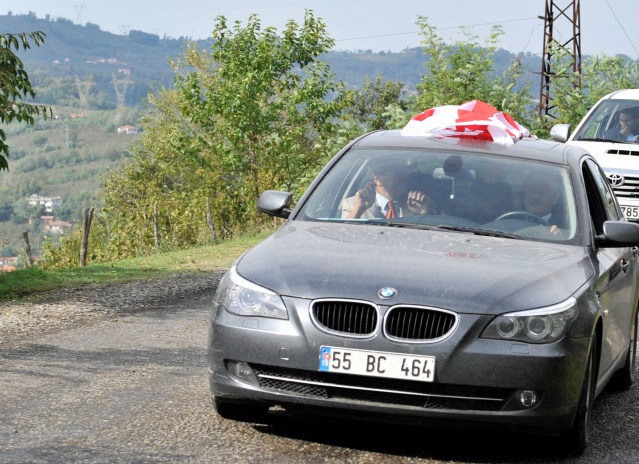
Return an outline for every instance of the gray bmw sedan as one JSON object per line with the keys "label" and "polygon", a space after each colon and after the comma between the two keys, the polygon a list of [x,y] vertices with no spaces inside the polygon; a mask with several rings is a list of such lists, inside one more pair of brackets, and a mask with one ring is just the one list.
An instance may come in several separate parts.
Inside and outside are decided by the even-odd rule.
{"label": "gray bmw sedan", "polygon": [[278,405],[290,411],[429,426],[473,427],[490,425],[561,437],[570,453],[581,453],[587,445],[593,402],[606,385],[627,388],[634,383],[637,333],[639,224],[627,222],[600,166],[585,149],[527,137],[509,145],[485,140],[407,136],[398,131],[376,131],[353,140],[330,161],[297,202],[289,192],[266,190],[257,202],[260,211],[286,220],[275,233],[237,259],[218,285],[210,318],[208,353],[211,393],[217,413],[226,419],[257,422],[265,420],[270,408]]}

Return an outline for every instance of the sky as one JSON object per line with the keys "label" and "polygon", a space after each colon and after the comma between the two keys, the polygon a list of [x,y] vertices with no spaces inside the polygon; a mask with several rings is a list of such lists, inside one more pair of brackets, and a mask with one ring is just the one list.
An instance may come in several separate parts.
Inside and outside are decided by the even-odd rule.
{"label": "sky", "polygon": [[[465,41],[464,31],[478,37],[482,44],[494,25],[501,25],[503,33],[497,45],[514,54],[522,52],[543,55],[545,5],[553,3],[555,13],[564,8],[569,16],[555,19],[553,33],[554,38],[565,43],[572,38],[572,5],[580,4],[581,55],[625,55],[639,60],[639,29],[636,25],[639,12],[638,0],[462,0],[423,0],[419,1],[387,0],[319,0],[315,1],[285,0],[219,1],[203,0],[3,0],[0,4],[0,15],[35,13],[38,18],[64,18],[83,25],[88,22],[98,25],[101,30],[123,35],[131,29],[176,38],[206,39],[210,37],[218,16],[224,16],[231,27],[236,20],[245,25],[252,14],[259,16],[262,28],[272,27],[281,32],[289,19],[302,24],[306,10],[311,10],[315,17],[322,19],[331,38],[335,40],[335,51],[364,50],[397,52],[422,45],[416,20],[422,15],[445,42]],[[25,31],[0,31],[5,32],[29,32]]]}

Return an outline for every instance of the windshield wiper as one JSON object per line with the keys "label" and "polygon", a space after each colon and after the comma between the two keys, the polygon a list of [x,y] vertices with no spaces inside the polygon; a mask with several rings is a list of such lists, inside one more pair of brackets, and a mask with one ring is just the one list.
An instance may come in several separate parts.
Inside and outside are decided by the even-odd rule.
{"label": "windshield wiper", "polygon": [[613,139],[603,138],[581,138],[577,140],[580,141],[591,141],[598,142],[619,143],[636,143],[633,141],[629,141]]}
{"label": "windshield wiper", "polygon": [[469,233],[476,235],[488,236],[515,239],[521,239],[520,235],[494,230],[469,227],[440,224],[441,225],[431,225],[419,223],[392,220],[378,219],[368,223],[379,225],[385,225],[391,227],[400,227],[411,228],[421,230],[432,230],[451,231]]}
{"label": "windshield wiper", "polygon": [[487,229],[460,226],[446,225],[440,225],[436,228],[443,230],[471,233],[477,235],[487,236],[508,238],[515,239],[519,239],[522,237],[516,234]]}
{"label": "windshield wiper", "polygon": [[404,221],[391,220],[380,218],[373,218],[365,221],[364,224],[375,225],[379,225],[393,227],[399,227],[412,228],[422,230],[437,230],[442,228],[437,226]]}

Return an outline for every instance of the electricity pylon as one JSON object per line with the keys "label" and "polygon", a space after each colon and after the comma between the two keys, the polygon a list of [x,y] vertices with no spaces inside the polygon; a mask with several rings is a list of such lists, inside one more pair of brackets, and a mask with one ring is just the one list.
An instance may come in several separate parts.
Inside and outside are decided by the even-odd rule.
{"label": "electricity pylon", "polygon": [[111,73],[113,77],[111,82],[113,83],[115,90],[117,98],[117,110],[120,111],[125,107],[125,99],[127,87],[134,82],[128,78],[124,79],[117,79],[115,74]]}
{"label": "electricity pylon", "polygon": [[[544,38],[539,105],[539,114],[542,118],[546,116],[555,118],[551,84],[554,79],[561,78],[555,74],[555,67],[558,63],[554,54],[561,50],[565,51],[573,59],[572,72],[579,76],[581,72],[581,37],[580,14],[580,0],[574,0],[562,3],[567,4],[564,8],[558,6],[559,1],[546,0],[545,13],[544,18]],[[557,26],[570,26],[570,33],[569,37],[561,38],[561,34],[555,34]],[[578,77],[574,86],[581,85]],[[555,35],[559,35],[561,40],[557,39]]]}
{"label": "electricity pylon", "polygon": [[76,86],[78,90],[82,110],[86,113],[88,109],[88,95],[90,94],[92,87],[96,85],[93,81],[92,76],[89,76],[87,80],[83,82],[76,74]]}

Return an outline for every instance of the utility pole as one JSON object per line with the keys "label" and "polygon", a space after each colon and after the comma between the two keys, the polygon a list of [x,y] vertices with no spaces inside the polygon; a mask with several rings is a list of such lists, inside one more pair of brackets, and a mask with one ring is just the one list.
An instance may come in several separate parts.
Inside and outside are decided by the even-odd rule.
{"label": "utility pole", "polygon": [[[573,59],[573,72],[579,75],[581,71],[581,37],[580,14],[580,0],[575,0],[562,2],[553,0],[546,0],[544,17],[539,19],[544,19],[544,38],[539,105],[539,116],[555,118],[551,84],[553,80],[561,77],[555,75],[556,57],[553,56],[554,51],[558,49],[566,51]],[[557,34],[557,26],[569,26],[570,34],[567,38]],[[562,3],[566,6],[561,8],[558,3]],[[567,31],[567,27],[561,30]],[[578,81],[575,85],[579,85]]]}

